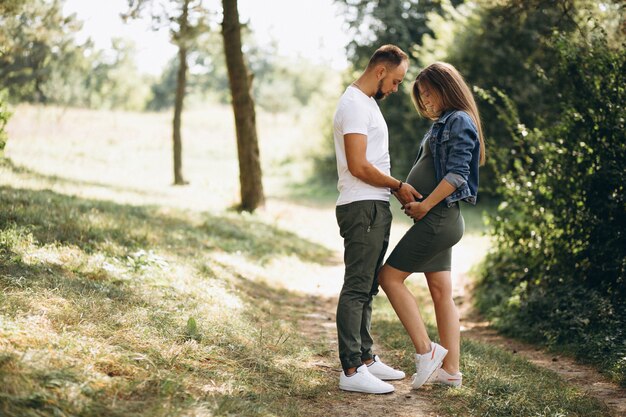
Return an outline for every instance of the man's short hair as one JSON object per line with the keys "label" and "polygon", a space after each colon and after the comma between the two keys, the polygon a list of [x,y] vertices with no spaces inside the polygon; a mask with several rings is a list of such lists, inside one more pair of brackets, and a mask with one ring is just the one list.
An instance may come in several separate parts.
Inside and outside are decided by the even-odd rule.
{"label": "man's short hair", "polygon": [[370,59],[367,68],[372,68],[377,65],[381,63],[385,64],[389,67],[394,68],[401,64],[404,61],[408,61],[408,55],[404,52],[398,47],[392,44],[388,44],[382,46],[376,50]]}

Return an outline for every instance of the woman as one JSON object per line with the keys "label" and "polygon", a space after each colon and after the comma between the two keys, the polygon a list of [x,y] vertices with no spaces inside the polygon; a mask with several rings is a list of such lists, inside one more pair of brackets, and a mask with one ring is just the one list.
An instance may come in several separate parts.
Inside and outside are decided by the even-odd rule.
{"label": "woman", "polygon": [[[417,159],[406,181],[425,197],[419,201],[405,203],[404,212],[414,219],[414,223],[397,245],[379,272],[379,282],[408,333],[415,347],[416,373],[413,377],[412,387],[416,389],[428,381],[453,386],[462,385],[462,375],[459,369],[460,345],[460,331],[459,316],[452,297],[451,268],[451,248],[463,237],[464,221],[459,208],[459,201],[476,204],[479,166],[484,164],[485,148],[477,106],[470,90],[457,70],[450,64],[437,62],[422,70],[418,75],[412,87],[412,99],[419,114],[435,121],[422,141]],[[414,272],[421,272],[425,274],[434,305],[441,346],[430,341],[414,297],[403,281]]]}

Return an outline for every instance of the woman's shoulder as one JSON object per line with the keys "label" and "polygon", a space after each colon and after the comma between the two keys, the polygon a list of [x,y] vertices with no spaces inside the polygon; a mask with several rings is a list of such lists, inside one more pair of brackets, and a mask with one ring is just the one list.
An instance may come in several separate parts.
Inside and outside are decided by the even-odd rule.
{"label": "woman's shoulder", "polygon": [[477,130],[475,123],[473,119],[469,113],[463,110],[454,110],[449,116],[448,121],[450,125],[454,124],[458,124],[464,127],[471,127],[473,130]]}
{"label": "woman's shoulder", "polygon": [[455,120],[466,120],[472,121],[472,119],[469,113],[464,110],[456,109],[451,109],[450,112],[449,119],[450,121]]}

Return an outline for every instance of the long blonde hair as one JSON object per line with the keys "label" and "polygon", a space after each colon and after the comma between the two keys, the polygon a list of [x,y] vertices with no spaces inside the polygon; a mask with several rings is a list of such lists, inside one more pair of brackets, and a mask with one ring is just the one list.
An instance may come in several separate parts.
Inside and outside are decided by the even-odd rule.
{"label": "long blonde hair", "polygon": [[418,112],[421,116],[435,120],[439,117],[439,114],[433,114],[427,109],[422,100],[419,89],[419,84],[425,85],[440,98],[443,107],[443,111],[453,109],[466,111],[473,120],[477,128],[478,132],[480,147],[480,165],[484,165],[485,161],[485,144],[478,109],[472,93],[462,76],[455,67],[450,64],[443,62],[435,62],[422,70],[417,76],[413,84],[411,97]]}

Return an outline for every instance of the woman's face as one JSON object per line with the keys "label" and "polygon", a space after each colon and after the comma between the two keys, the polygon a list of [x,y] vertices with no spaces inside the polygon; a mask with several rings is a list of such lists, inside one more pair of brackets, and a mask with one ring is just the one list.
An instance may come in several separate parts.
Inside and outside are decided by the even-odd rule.
{"label": "woman's face", "polygon": [[428,84],[421,82],[423,83],[418,83],[418,87],[421,100],[425,107],[428,112],[434,116],[438,115],[442,112],[443,108],[443,104],[441,98],[434,89],[432,89]]}

